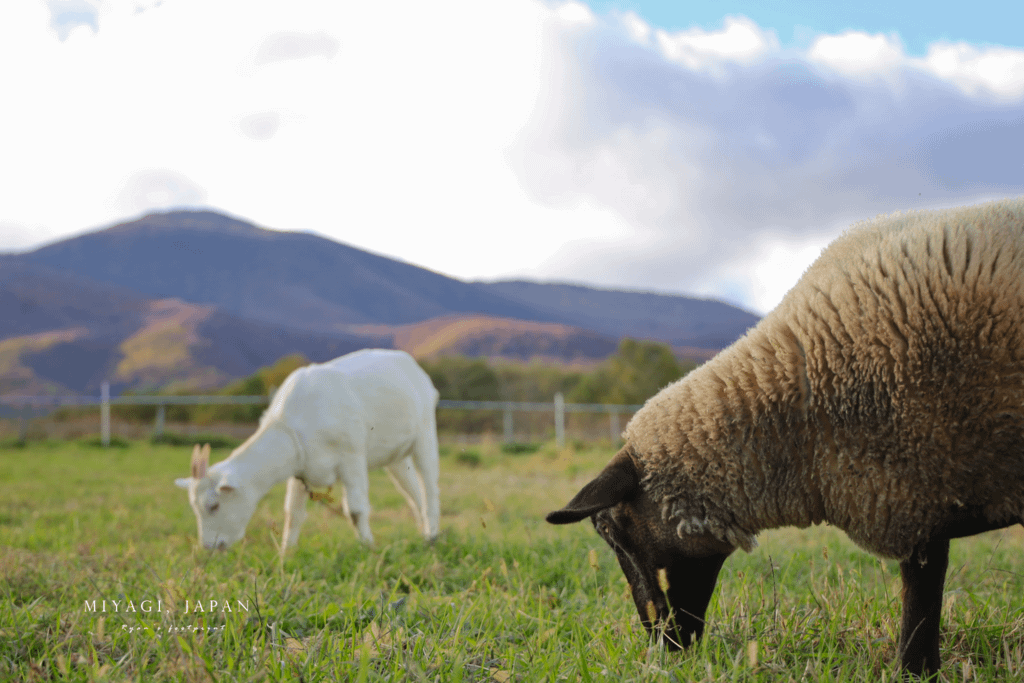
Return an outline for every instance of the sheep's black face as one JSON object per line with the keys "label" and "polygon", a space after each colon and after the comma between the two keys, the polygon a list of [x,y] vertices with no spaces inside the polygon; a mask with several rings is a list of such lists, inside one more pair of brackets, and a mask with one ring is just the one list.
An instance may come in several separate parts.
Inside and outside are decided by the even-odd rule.
{"label": "sheep's black face", "polygon": [[621,503],[593,515],[592,520],[597,531],[616,553],[618,562],[626,577],[641,621],[652,637],[660,637],[664,626],[664,643],[671,649],[686,648],[702,636],[704,628],[704,616],[722,566],[732,549],[716,541],[701,539],[700,548],[681,549],[678,536],[669,545],[643,523],[646,517],[631,503]]}
{"label": "sheep's black face", "polygon": [[627,449],[622,449],[596,479],[588,484],[563,509],[548,514],[547,521],[558,524],[575,522],[589,516],[598,532],[616,553],[618,561],[629,583],[634,601],[643,625],[656,638],[664,632],[666,645],[672,649],[687,647],[703,634],[704,616],[723,563],[734,548],[710,535],[679,536],[676,529],[663,521],[660,508],[639,486],[639,475]]}

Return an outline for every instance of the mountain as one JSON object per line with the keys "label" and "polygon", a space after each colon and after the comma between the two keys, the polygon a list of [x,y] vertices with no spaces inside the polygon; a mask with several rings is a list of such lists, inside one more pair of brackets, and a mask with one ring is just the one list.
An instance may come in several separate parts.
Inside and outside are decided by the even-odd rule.
{"label": "mountain", "polygon": [[353,329],[366,333],[388,334],[392,347],[404,350],[418,358],[434,358],[445,355],[462,355],[525,361],[535,360],[560,363],[590,363],[602,360],[613,353],[619,341],[614,337],[558,323],[542,323],[502,318],[451,315],[403,326],[361,326]]}
{"label": "mountain", "polygon": [[306,332],[233,316],[209,305],[193,304],[172,298],[147,299],[131,291],[48,268],[0,258],[0,395],[97,394],[102,381],[110,381],[115,394],[127,389],[213,389],[270,364],[282,356],[298,352],[318,362],[364,347],[401,348],[419,357],[459,354],[525,361],[595,364],[614,352],[617,339],[566,325],[486,317],[452,315],[402,326],[374,325],[354,326],[357,332],[331,334]]}
{"label": "mountain", "polygon": [[737,307],[716,301],[635,291],[607,290],[567,284],[552,284],[522,281],[503,281],[492,283],[477,283],[485,290],[534,309],[542,316],[551,317],[563,323],[592,330],[618,338],[625,337],[657,339],[679,346],[719,350],[729,345],[759,321],[758,317]]}
{"label": "mountain", "polygon": [[269,230],[210,211],[177,211],[147,215],[140,219],[62,241],[16,257],[24,263],[44,266],[131,290],[151,298],[175,298],[194,303],[211,305],[241,317],[314,332],[341,333],[351,324],[407,324],[453,313],[476,313],[524,319],[537,319],[537,311],[476,286],[412,265],[379,256],[312,234]]}
{"label": "mountain", "polygon": [[108,379],[116,392],[125,388],[156,388],[176,385],[182,388],[213,388],[237,377],[247,375],[289,353],[301,352],[312,360],[321,361],[361,348],[388,344],[388,338],[372,335],[311,333],[240,318],[208,306],[191,304],[175,299],[147,299],[132,291],[42,266],[23,263],[10,257],[0,257],[0,394],[97,393],[101,382]]}
{"label": "mountain", "polygon": [[422,357],[458,353],[508,359],[590,363],[605,359],[624,336],[668,341],[680,356],[704,361],[757,322],[755,315],[720,302],[668,295],[520,281],[466,282],[310,234],[271,230],[210,211],[175,211],[155,214],[51,244],[27,253],[0,255],[0,393],[96,392],[101,381],[110,379],[115,390],[165,387],[212,388],[297,351],[318,362],[367,346],[402,348]]}
{"label": "mountain", "polygon": [[407,325],[449,315],[472,315],[569,325],[618,338],[629,336],[663,340],[675,345],[722,349],[758,321],[757,316],[725,303],[670,295],[596,289],[574,285],[521,282],[465,282],[416,266],[376,255],[316,235],[266,229],[210,211],[175,211],[155,214],[59,242],[13,258],[25,263],[58,269],[69,274],[128,289],[150,298],[176,298],[192,303],[212,305],[237,316],[303,330],[327,333],[345,332],[359,325]]}

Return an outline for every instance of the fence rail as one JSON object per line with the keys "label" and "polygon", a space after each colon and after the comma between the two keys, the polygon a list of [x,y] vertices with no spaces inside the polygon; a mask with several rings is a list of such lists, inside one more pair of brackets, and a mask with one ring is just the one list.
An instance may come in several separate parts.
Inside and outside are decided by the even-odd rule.
{"label": "fence rail", "polygon": [[[25,424],[28,416],[46,413],[62,407],[99,406],[101,415],[101,442],[108,447],[110,440],[110,406],[137,405],[157,407],[154,433],[158,436],[163,434],[167,406],[190,405],[256,405],[269,403],[270,396],[185,395],[181,396],[155,395],[130,395],[110,397],[108,384],[104,383],[99,396],[73,396],[69,395],[37,396],[0,395],[0,405],[21,417],[21,440],[25,439]],[[565,447],[565,413],[601,413],[609,415],[609,435],[613,441],[619,437],[619,415],[636,412],[642,405],[565,403],[561,393],[557,393],[552,402],[474,401],[440,400],[437,409],[502,411],[503,415],[503,441],[507,443],[513,441],[514,412],[553,412],[556,440],[559,447]]]}

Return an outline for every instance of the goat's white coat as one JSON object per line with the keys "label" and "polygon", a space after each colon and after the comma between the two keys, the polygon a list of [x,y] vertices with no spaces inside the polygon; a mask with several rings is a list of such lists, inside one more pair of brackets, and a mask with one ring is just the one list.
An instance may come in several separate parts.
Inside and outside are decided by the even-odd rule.
{"label": "goat's white coat", "polygon": [[176,480],[177,485],[186,489],[197,518],[199,536],[204,548],[225,547],[241,538],[259,500],[277,483],[287,479],[283,549],[295,545],[306,513],[307,487],[319,489],[341,483],[343,508],[364,542],[373,543],[369,522],[368,469],[384,467],[400,491],[404,494],[426,539],[437,536],[439,520],[439,464],[435,412],[438,395],[429,378],[410,355],[401,351],[373,349],[354,352],[322,364],[314,364],[295,370],[285,380],[261,418],[258,430],[226,459],[207,469],[208,456],[193,454],[192,477]]}

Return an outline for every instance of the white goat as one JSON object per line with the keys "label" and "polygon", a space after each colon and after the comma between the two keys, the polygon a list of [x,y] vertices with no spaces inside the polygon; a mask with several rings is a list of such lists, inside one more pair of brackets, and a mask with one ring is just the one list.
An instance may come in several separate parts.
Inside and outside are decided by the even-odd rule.
{"label": "white goat", "polygon": [[354,352],[323,364],[314,364],[295,370],[285,380],[261,418],[258,430],[226,459],[209,467],[209,446],[192,451],[191,477],[175,480],[178,486],[187,489],[197,519],[199,538],[205,548],[223,548],[242,538],[257,504],[273,485],[288,478],[282,551],[297,543],[309,489],[343,483],[342,507],[365,543],[374,543],[369,521],[368,469],[384,467],[409,504],[424,536],[432,540],[439,531],[439,464],[435,412],[438,395],[429,378],[410,355],[401,351],[373,349]]}

